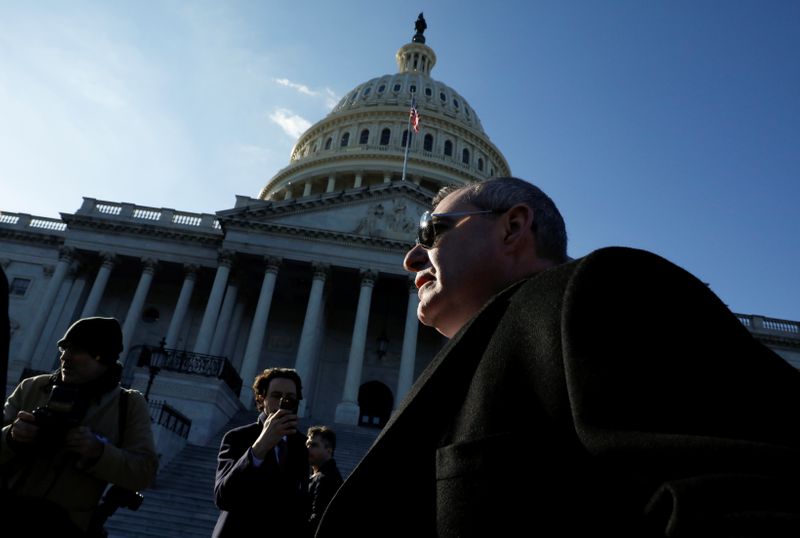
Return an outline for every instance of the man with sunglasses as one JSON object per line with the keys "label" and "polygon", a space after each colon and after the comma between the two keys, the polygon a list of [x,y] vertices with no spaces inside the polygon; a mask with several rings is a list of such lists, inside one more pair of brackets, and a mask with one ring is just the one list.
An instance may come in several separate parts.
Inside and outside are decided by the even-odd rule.
{"label": "man with sunglasses", "polygon": [[419,296],[418,318],[451,339],[424,371],[372,447],[334,497],[318,529],[317,537],[378,535],[401,536],[505,536],[521,532],[533,536],[800,536],[800,501],[796,486],[800,473],[800,374],[779,357],[756,341],[710,289],[686,271],[651,253],[620,247],[602,249],[576,260],[567,259],[565,223],[551,199],[535,186],[515,178],[500,178],[459,188],[444,188],[433,200],[433,211],[422,216],[417,243],[405,256],[405,268],[414,274]]}
{"label": "man with sunglasses", "polygon": [[302,382],[297,370],[286,368],[268,368],[256,377],[252,386],[257,409],[261,412],[256,422],[231,430],[224,435],[220,446],[215,485],[215,503],[221,512],[212,536],[216,538],[247,536],[258,532],[270,536],[306,536],[308,532],[308,521],[310,505],[308,490],[309,472],[309,455],[306,446],[306,436],[298,432],[298,405],[302,397]]}

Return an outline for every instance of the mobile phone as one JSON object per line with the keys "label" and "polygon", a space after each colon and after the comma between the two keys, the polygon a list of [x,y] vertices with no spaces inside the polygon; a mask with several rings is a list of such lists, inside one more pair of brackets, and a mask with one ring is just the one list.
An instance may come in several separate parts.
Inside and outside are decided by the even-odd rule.
{"label": "mobile phone", "polygon": [[279,409],[284,409],[296,414],[298,410],[299,405],[299,401],[294,399],[281,398],[279,405]]}

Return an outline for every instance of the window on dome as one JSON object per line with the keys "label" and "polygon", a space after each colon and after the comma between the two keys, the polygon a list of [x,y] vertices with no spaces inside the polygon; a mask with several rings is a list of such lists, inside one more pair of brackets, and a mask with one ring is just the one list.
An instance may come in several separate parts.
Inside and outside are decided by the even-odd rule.
{"label": "window on dome", "polygon": [[469,150],[465,148],[462,152],[462,163],[467,164],[471,163],[470,162],[470,154]]}
{"label": "window on dome", "polygon": [[430,87],[426,87],[425,90],[425,95],[429,97],[433,96],[432,95],[432,90]]}
{"label": "window on dome", "polygon": [[395,92],[399,92],[401,88],[401,84],[395,84],[393,88],[394,93]]}
{"label": "window on dome", "polygon": [[380,146],[384,146],[388,145],[390,140],[391,132],[389,128],[384,128],[381,133],[380,142]]}
{"label": "window on dome", "polygon": [[448,140],[446,140],[444,146],[444,154],[447,156],[452,156],[453,154],[453,145],[452,141]]}
{"label": "window on dome", "polygon": [[413,134],[409,139],[409,134],[408,130],[404,130],[402,138],[402,146],[404,149],[407,145],[407,141],[408,139],[408,144],[410,147],[410,145],[413,140]]}
{"label": "window on dome", "polygon": [[324,147],[325,150],[329,150],[331,147],[332,141],[332,137],[329,137],[326,141]]}
{"label": "window on dome", "polygon": [[349,132],[345,132],[342,136],[341,138],[340,147],[344,147],[348,146],[349,142],[349,138],[350,136]]}
{"label": "window on dome", "polygon": [[455,108],[459,108],[459,101],[456,99],[454,99],[453,102]]}
{"label": "window on dome", "polygon": [[482,158],[479,158],[478,161],[478,170],[482,172],[484,169],[484,162]]}
{"label": "window on dome", "polygon": [[445,93],[444,92],[440,92],[440,99],[442,102],[446,102],[447,98]]}
{"label": "window on dome", "polygon": [[386,87],[386,85],[385,84],[381,84],[378,88],[377,92],[379,93],[383,93],[385,91]]}
{"label": "window on dome", "polygon": [[365,96],[369,95],[370,91],[371,91],[371,87],[366,87],[363,92],[363,96]]}
{"label": "window on dome", "polygon": [[467,118],[469,119],[470,117],[470,111],[468,107],[465,107],[465,113]]}
{"label": "window on dome", "polygon": [[410,93],[416,93],[416,85],[410,85],[409,89]]}
{"label": "window on dome", "polygon": [[424,151],[432,152],[433,148],[433,136],[430,134],[426,134],[424,138],[424,147],[423,145]]}
{"label": "window on dome", "polygon": [[365,130],[362,130],[360,135],[359,144],[364,145],[368,143],[369,135],[369,130],[367,129],[363,129]]}

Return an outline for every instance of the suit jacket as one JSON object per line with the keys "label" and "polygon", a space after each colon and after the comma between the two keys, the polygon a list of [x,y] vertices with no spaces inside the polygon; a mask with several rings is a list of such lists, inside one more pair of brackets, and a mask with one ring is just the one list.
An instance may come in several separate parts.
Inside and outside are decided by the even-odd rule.
{"label": "suit jacket", "polygon": [[330,459],[321,466],[319,472],[311,477],[309,487],[309,491],[311,503],[311,512],[309,520],[309,525],[312,536],[326,508],[334,495],[343,482],[343,480],[334,459]]}
{"label": "suit jacket", "polygon": [[798,487],[800,447],[800,373],[757,341],[701,281],[656,255],[632,249],[608,248],[536,275],[501,292],[435,356],[372,447],[333,498],[316,536],[472,536],[523,533],[533,536],[768,536],[800,530]]}
{"label": "suit jacket", "polygon": [[249,453],[249,449],[261,433],[265,416],[262,412],[258,422],[228,431],[221,441],[215,485],[215,503],[221,511],[212,536],[222,538],[258,535],[271,536],[305,536],[309,509],[308,485],[309,467],[304,435],[297,433],[287,436],[287,458],[283,469],[278,463],[274,449],[270,450],[260,466],[255,465]]}

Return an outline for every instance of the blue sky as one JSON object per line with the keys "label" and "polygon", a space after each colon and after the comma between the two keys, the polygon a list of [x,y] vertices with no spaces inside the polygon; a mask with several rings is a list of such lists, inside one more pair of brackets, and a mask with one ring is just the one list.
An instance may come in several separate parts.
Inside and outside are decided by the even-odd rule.
{"label": "blue sky", "polygon": [[607,244],[633,246],[657,252],[698,275],[735,311],[800,321],[800,2],[792,1],[531,1],[509,2],[429,1],[405,6],[372,2],[205,1],[87,2],[0,0],[0,210],[55,217],[78,209],[82,196],[199,212],[213,212],[232,207],[236,193],[255,197],[269,178],[288,163],[290,150],[300,131],[327,115],[333,102],[361,82],[396,70],[394,52],[411,38],[416,15],[423,10],[428,22],[427,40],[439,59],[431,75],[457,89],[478,113],[489,136],[504,153],[515,175],[535,182],[553,197],[566,218],[574,258]]}

